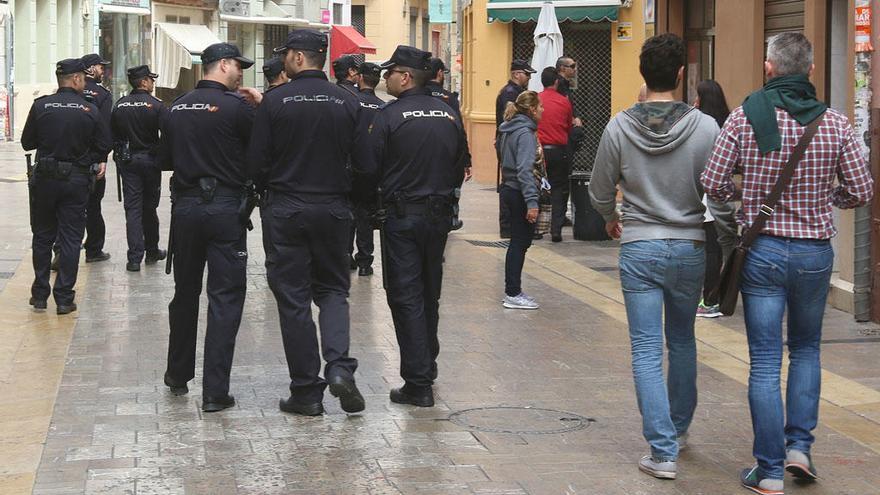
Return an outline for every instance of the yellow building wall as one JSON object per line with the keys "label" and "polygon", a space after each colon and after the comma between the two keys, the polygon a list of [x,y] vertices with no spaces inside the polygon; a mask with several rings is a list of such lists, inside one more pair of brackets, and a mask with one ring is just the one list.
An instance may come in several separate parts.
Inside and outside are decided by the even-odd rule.
{"label": "yellow building wall", "polygon": [[[631,8],[620,8],[618,22],[612,23],[611,36],[611,113],[610,117],[631,106],[637,101],[638,93],[643,80],[639,71],[639,55],[641,47],[645,40],[645,29],[643,0],[634,0]],[[632,23],[631,33],[632,37],[631,41],[618,41],[618,29],[622,23]]]}
{"label": "yellow building wall", "polygon": [[366,60],[375,62],[388,60],[397,46],[401,44],[409,44],[410,37],[409,26],[411,9],[419,9],[420,15],[416,25],[416,46],[422,48],[422,17],[428,17],[428,0],[422,0],[403,3],[398,0],[352,0],[352,5],[365,5],[365,37],[377,47],[377,54],[366,54]]}

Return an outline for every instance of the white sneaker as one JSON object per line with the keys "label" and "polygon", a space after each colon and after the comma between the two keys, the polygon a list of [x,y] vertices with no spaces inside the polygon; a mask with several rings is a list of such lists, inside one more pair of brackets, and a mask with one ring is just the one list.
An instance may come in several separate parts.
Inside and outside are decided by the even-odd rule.
{"label": "white sneaker", "polygon": [[517,309],[534,310],[539,308],[538,303],[532,298],[521,292],[519,295],[513,297],[505,295],[503,302],[503,307],[510,309]]}
{"label": "white sneaker", "polygon": [[642,458],[639,462],[639,469],[643,472],[660,479],[675,479],[677,474],[677,465],[675,461],[656,461],[650,454]]}

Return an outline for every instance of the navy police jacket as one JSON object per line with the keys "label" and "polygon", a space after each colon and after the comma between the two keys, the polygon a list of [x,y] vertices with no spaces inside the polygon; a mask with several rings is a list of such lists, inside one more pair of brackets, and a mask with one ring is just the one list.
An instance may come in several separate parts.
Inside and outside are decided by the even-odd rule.
{"label": "navy police jacket", "polygon": [[353,187],[348,164],[358,138],[360,107],[356,96],[347,89],[329,82],[323,71],[307,70],[298,74],[289,82],[266,94],[256,113],[253,136],[249,149],[250,173],[258,188],[286,194],[310,194],[347,195]]}
{"label": "navy police jacket", "polygon": [[60,88],[57,93],[37,98],[31,108],[21,136],[22,147],[26,150],[37,150],[37,158],[52,157],[59,161],[70,161],[82,166],[105,162],[112,145],[110,131],[101,117],[96,106],[86,100],[72,88]]}
{"label": "navy police jacket", "polygon": [[173,170],[176,186],[185,189],[198,187],[200,177],[215,177],[219,184],[232,188],[243,187],[247,181],[246,153],[254,121],[254,109],[242,96],[216,81],[200,80],[194,90],[176,99],[171,105],[161,129],[160,162],[163,170]]}
{"label": "navy police jacket", "polygon": [[450,196],[454,188],[460,186],[463,179],[463,158],[466,146],[461,122],[451,107],[440,100],[431,96],[428,89],[414,88],[402,93],[397,100],[387,104],[380,110],[374,119],[370,130],[371,158],[367,172],[376,177],[385,201],[393,201],[397,198],[409,202],[418,202],[435,195]]}
{"label": "navy police jacket", "polygon": [[131,152],[155,152],[158,146],[160,126],[165,117],[166,109],[163,102],[146,91],[139,89],[134,89],[130,94],[119,99],[114,106],[111,118],[111,128],[114,142],[121,142],[128,141]]}
{"label": "navy police jacket", "polygon": [[101,85],[94,79],[90,77],[86,77],[86,84],[83,92],[83,96],[87,101],[91,102],[97,106],[101,117],[104,121],[106,125],[110,125],[111,114],[113,105],[112,96],[108,90]]}

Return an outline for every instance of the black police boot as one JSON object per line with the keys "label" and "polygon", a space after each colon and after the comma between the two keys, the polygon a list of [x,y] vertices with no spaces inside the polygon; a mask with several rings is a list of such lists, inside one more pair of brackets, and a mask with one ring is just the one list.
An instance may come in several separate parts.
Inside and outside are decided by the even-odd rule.
{"label": "black police boot", "polygon": [[539,240],[543,239],[544,235],[544,234],[536,232],[533,236],[533,240]]}
{"label": "black police boot", "polygon": [[404,392],[402,388],[395,388],[390,391],[390,401],[399,404],[405,404],[414,405],[420,407],[434,407],[434,402],[433,393],[430,389],[426,392],[416,395],[412,395],[408,393]]}
{"label": "black police boot", "polygon": [[90,255],[87,254],[86,259],[86,263],[100,262],[108,260],[112,257],[110,254],[106,252],[100,251],[100,252]]}
{"label": "black police boot", "polygon": [[134,262],[128,262],[126,266],[126,270],[130,272],[139,272],[141,268],[140,267],[140,263]]}
{"label": "black police boot", "polygon": [[291,413],[307,416],[318,416],[324,413],[323,403],[318,402],[307,404],[296,402],[294,398],[291,397],[287,399],[281,399],[279,402],[280,411]]}
{"label": "black police boot", "polygon": [[353,380],[347,379],[340,376],[334,376],[328,380],[330,393],[335,397],[339,398],[342,409],[348,413],[362,412],[365,408],[365,401],[355,384]]}
{"label": "black police boot", "polygon": [[350,270],[356,270],[358,269],[358,265],[357,262],[354,257],[350,257]]}
{"label": "black police boot", "polygon": [[77,305],[74,303],[67,305],[58,305],[56,308],[56,313],[59,315],[64,315],[68,314],[77,310]]}
{"label": "black police boot", "polygon": [[551,236],[551,240],[553,243],[557,243],[562,242],[563,239],[561,233],[559,234],[554,234]]}
{"label": "black police boot", "polygon": [[566,216],[564,219],[563,223],[563,227],[569,227],[573,225],[572,221],[570,217]]}
{"label": "black police boot", "polygon": [[234,397],[230,395],[219,397],[203,397],[203,401],[202,408],[203,412],[217,412],[231,407],[235,405]]}
{"label": "black police boot", "polygon": [[374,269],[370,266],[363,266],[358,269],[358,276],[369,276],[373,274],[374,273]]}
{"label": "black police boot", "polygon": [[47,301],[45,300],[39,300],[33,297],[32,296],[29,300],[29,305],[34,306],[32,307],[36,310],[45,310],[47,307]]}
{"label": "black police boot", "polygon": [[145,256],[145,264],[152,264],[162,260],[166,259],[167,255],[167,251],[162,249],[158,249],[157,251],[153,252],[147,252]]}
{"label": "black police boot", "polygon": [[164,384],[169,387],[172,394],[176,396],[180,396],[188,393],[188,387],[186,381],[181,381],[173,379],[170,375],[166,372],[164,376]]}

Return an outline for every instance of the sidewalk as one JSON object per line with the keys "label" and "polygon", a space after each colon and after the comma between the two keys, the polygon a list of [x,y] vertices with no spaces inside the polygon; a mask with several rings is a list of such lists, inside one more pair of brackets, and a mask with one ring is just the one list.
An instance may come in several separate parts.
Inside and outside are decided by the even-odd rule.
{"label": "sidewalk", "polygon": [[[162,384],[167,346],[167,305],[173,293],[173,280],[164,274],[164,264],[149,266],[139,273],[126,273],[122,206],[116,202],[113,170],[104,204],[111,261],[81,266],[77,296],[79,313],[59,318],[51,311],[34,314],[26,304],[31,277],[26,183],[6,179],[21,175],[22,154],[16,145],[0,144],[0,193],[8,206],[0,212],[0,413],[0,493],[70,494],[91,493],[168,494],[411,494],[742,494],[737,473],[751,462],[751,431],[746,392],[748,357],[741,316],[698,322],[699,404],[677,481],[661,482],[638,472],[636,461],[647,452],[633,390],[625,316],[616,270],[617,244],[575,242],[567,229],[562,245],[538,240],[528,254],[523,287],[543,305],[535,312],[502,309],[504,248],[497,247],[497,195],[485,184],[467,184],[463,196],[464,229],[452,234],[447,251],[440,327],[441,347],[435,409],[422,409],[389,403],[388,388],[400,385],[398,351],[379,271],[372,277],[353,277],[351,290],[352,354],[361,362],[356,377],[368,403],[365,413],[348,417],[328,393],[325,417],[306,418],[280,413],[277,400],[287,395],[288,381],[275,303],[267,286],[259,228],[249,234],[248,296],[237,344],[231,391],[238,404],[230,410],[207,415],[200,412],[200,368],[187,396],[174,398]],[[814,457],[823,480],[811,486],[797,486],[787,478],[787,494],[880,495],[880,326],[855,323],[850,316],[829,308],[825,326],[823,399]],[[162,245],[167,239],[168,200],[163,196],[160,211]],[[206,300],[202,298],[200,326],[203,332]]]}

